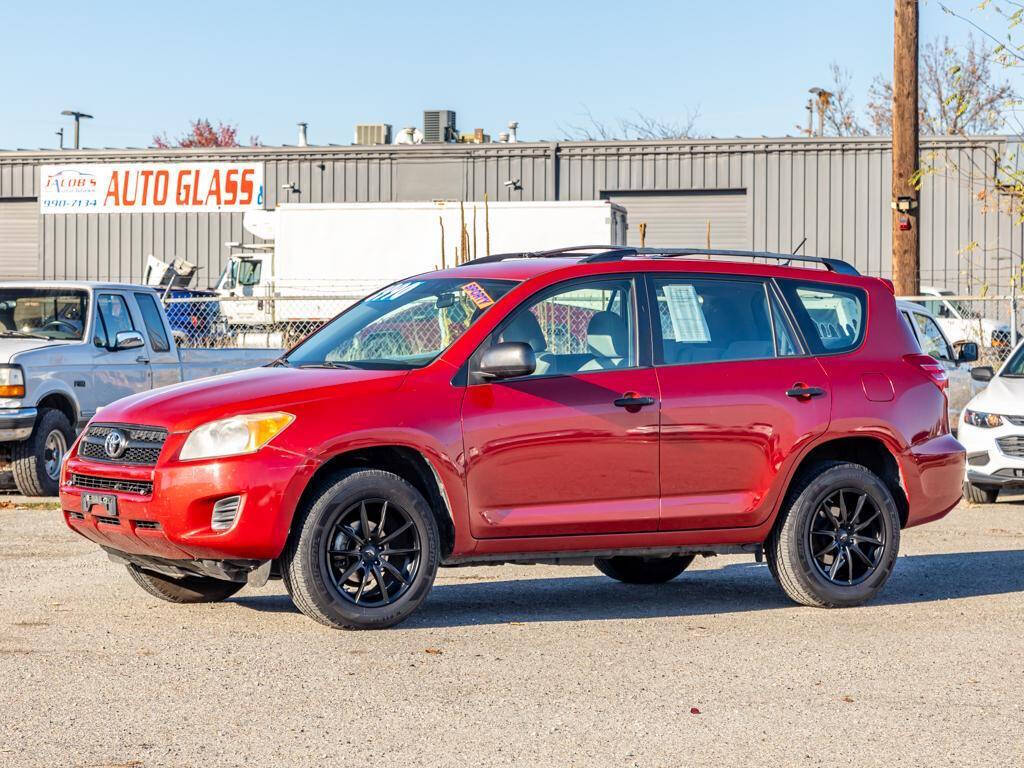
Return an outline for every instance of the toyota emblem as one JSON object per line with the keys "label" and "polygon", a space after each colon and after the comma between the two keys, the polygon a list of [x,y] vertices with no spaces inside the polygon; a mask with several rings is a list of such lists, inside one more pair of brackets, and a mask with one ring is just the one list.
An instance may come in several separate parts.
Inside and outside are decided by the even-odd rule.
{"label": "toyota emblem", "polygon": [[121,430],[113,429],[107,435],[104,441],[104,451],[108,458],[115,459],[120,458],[124,453],[127,447],[127,439],[125,434]]}

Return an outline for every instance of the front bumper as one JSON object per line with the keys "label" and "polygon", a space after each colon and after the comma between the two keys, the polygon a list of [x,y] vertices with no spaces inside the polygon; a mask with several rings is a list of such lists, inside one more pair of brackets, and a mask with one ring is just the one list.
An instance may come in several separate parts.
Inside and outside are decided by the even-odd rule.
{"label": "front bumper", "polygon": [[19,441],[26,439],[31,435],[37,415],[37,409],[33,407],[7,408],[0,409],[0,442]]}
{"label": "front bumper", "polygon": [[992,487],[1024,487],[1024,452],[1016,451],[1009,453],[1000,445],[999,440],[1004,438],[1017,439],[1024,442],[1024,427],[1015,425],[1005,421],[1001,426],[993,428],[980,428],[961,422],[958,434],[968,453],[968,460],[966,470],[966,480],[974,485]]}
{"label": "front bumper", "polygon": [[[149,467],[111,465],[70,456],[61,479],[60,498],[65,521],[71,529],[107,549],[126,554],[176,560],[268,560],[278,557],[286,541],[294,509],[313,468],[302,456],[268,446],[255,454],[186,463],[175,462]],[[88,488],[71,480],[76,475],[105,480],[112,479],[152,485],[151,494]],[[218,500],[239,495],[242,503],[232,525],[226,530],[216,530],[210,526],[214,505]],[[82,507],[82,492],[111,493],[117,498],[117,517],[110,517],[99,504],[86,511]]]}

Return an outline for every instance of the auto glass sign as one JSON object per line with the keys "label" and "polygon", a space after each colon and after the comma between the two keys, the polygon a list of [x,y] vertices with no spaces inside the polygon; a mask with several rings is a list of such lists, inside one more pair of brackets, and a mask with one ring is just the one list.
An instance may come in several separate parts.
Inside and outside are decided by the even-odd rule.
{"label": "auto glass sign", "polygon": [[264,168],[262,163],[226,163],[161,163],[145,164],[49,165],[40,167],[40,210],[44,214],[187,212],[223,212],[265,209]]}

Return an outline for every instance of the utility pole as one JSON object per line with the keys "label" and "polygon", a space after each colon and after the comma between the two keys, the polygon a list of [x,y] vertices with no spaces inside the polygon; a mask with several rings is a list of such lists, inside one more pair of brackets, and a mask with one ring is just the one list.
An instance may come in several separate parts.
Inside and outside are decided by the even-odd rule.
{"label": "utility pole", "polygon": [[83,112],[72,110],[65,110],[60,114],[67,116],[73,117],[74,123],[74,131],[73,135],[74,139],[74,149],[80,149],[80,120],[84,118],[87,119],[92,119],[92,115]]}
{"label": "utility pole", "polygon": [[918,192],[911,180],[919,168],[918,65],[918,0],[895,0],[894,19],[894,49],[892,149],[892,202],[893,280],[897,295],[912,296],[919,294],[920,284]]}

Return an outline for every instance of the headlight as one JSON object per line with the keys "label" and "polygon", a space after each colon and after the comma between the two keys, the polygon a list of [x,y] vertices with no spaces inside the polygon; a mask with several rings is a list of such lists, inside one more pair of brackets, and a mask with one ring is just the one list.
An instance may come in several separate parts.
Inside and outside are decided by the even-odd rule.
{"label": "headlight", "polygon": [[180,460],[192,460],[253,453],[260,449],[292,423],[294,415],[282,412],[270,412],[235,416],[206,423],[193,430],[186,440],[180,454]]}
{"label": "headlight", "polygon": [[997,414],[973,411],[965,409],[964,414],[964,422],[975,427],[988,428],[994,428],[1002,425],[1003,421],[1001,416]]}
{"label": "headlight", "polygon": [[20,398],[25,396],[24,375],[20,366],[14,365],[0,365],[0,397],[15,398]]}

